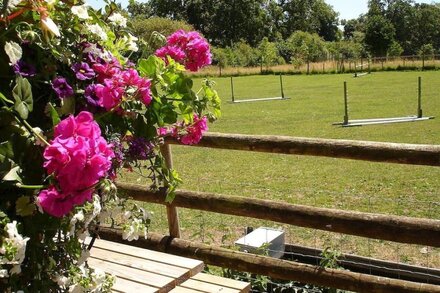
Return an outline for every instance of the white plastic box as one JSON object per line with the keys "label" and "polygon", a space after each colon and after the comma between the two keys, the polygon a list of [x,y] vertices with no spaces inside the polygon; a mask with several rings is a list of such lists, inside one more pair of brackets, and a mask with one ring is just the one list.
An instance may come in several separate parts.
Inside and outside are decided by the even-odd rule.
{"label": "white plastic box", "polygon": [[281,230],[264,227],[259,227],[250,233],[241,238],[234,243],[239,247],[240,251],[248,252],[250,253],[266,255],[277,258],[281,258],[283,256],[285,248],[285,233]]}

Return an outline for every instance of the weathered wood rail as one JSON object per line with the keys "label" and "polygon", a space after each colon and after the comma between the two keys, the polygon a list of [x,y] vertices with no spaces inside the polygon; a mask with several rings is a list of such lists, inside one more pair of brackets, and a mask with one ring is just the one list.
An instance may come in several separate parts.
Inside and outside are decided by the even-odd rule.
{"label": "weathered wood rail", "polygon": [[[178,190],[172,205],[165,203],[165,194],[160,192],[151,192],[140,186],[124,183],[118,183],[119,189],[136,200],[167,205],[168,220],[170,236],[150,235],[148,239],[135,244],[184,256],[196,257],[210,264],[271,276],[275,278],[298,281],[359,292],[440,292],[440,286],[393,279],[339,270],[325,269],[315,266],[251,255],[189,242],[180,238],[180,233],[177,207],[187,208],[274,221],[297,226],[397,242],[440,247],[440,220],[414,218],[295,205],[267,200],[255,199],[251,201],[243,197]],[[435,166],[440,166],[440,145],[423,145],[341,140],[227,134],[208,133],[197,146],[202,147],[299,155],[318,156],[388,163]],[[168,138],[162,150],[168,166],[172,166],[171,151],[170,144],[176,144],[174,140]],[[104,229],[101,235],[110,240],[117,241],[120,234],[117,230]]]}
{"label": "weathered wood rail", "polygon": [[[255,199],[250,200],[244,197],[178,190],[172,205],[180,207],[226,214],[267,220],[304,227],[371,238],[405,243],[425,245],[440,247],[440,221],[436,220],[424,219],[378,214],[349,211],[288,204],[269,200]],[[144,186],[124,183],[116,184],[120,190],[136,200],[166,205],[165,199],[166,195],[162,192],[153,192],[146,190]]]}

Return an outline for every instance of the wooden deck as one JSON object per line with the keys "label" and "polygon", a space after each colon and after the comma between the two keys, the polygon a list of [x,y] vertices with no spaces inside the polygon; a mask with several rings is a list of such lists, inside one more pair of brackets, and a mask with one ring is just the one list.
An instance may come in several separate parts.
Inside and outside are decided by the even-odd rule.
{"label": "wooden deck", "polygon": [[220,292],[229,293],[236,292],[249,292],[250,286],[248,283],[199,273],[204,269],[204,263],[201,261],[136,247],[97,239],[91,251],[91,256],[88,260],[88,264],[93,268],[98,268],[116,276],[116,282],[113,288],[114,292],[126,293],[149,292]]}

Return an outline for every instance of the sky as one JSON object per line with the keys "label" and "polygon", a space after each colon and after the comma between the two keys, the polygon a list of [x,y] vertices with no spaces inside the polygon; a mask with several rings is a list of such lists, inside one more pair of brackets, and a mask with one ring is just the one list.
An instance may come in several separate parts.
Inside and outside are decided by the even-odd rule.
{"label": "sky", "polygon": [[[339,19],[348,19],[357,18],[361,14],[367,12],[367,4],[368,0],[325,0],[328,4],[332,5],[335,11],[339,12]],[[96,8],[102,7],[104,2],[101,0],[86,0],[87,3]],[[421,3],[440,3],[440,0],[416,0],[416,2]],[[116,0],[116,2],[122,3],[123,7],[127,6],[129,0]]]}

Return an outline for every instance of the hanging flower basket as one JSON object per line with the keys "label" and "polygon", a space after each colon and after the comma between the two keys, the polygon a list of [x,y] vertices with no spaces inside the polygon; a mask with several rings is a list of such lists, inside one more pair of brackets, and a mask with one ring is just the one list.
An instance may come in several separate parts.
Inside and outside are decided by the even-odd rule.
{"label": "hanging flower basket", "polygon": [[125,239],[132,240],[146,236],[149,220],[148,213],[131,201],[118,195],[114,182],[122,169],[141,173],[152,189],[165,189],[171,201],[175,189],[180,180],[176,172],[167,168],[159,150],[165,136],[172,136],[184,144],[197,144],[207,129],[207,122],[215,120],[220,114],[220,100],[210,81],[206,80],[193,91],[193,82],[184,72],[195,71],[211,62],[210,48],[206,40],[196,32],[177,31],[166,39],[156,34],[153,44],[163,43],[156,48],[131,34],[125,17],[114,3],[109,3],[101,12],[89,8],[82,1],[44,0],[11,0],[0,3],[0,282],[0,291],[5,292],[56,292],[60,291],[87,292],[110,291],[115,278],[87,267],[88,248],[84,243],[86,236],[94,236],[101,222],[122,226]]}

